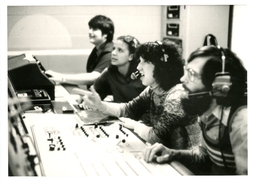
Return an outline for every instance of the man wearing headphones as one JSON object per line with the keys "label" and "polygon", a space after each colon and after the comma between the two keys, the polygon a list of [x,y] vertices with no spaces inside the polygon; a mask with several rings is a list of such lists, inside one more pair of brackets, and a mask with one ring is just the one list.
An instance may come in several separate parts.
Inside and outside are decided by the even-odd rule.
{"label": "man wearing headphones", "polygon": [[238,57],[233,52],[228,49],[223,49],[218,46],[205,46],[193,52],[190,56],[184,69],[184,75],[181,79],[183,86],[189,94],[183,98],[183,106],[185,111],[192,114],[198,114],[202,132],[202,140],[201,145],[191,150],[175,150],[167,148],[161,144],[157,144],[147,147],[143,152],[143,157],[145,161],[150,162],[154,161],[160,163],[169,162],[173,160],[179,160],[196,174],[217,174],[232,175],[236,174],[247,175],[247,161],[247,81],[247,71]]}

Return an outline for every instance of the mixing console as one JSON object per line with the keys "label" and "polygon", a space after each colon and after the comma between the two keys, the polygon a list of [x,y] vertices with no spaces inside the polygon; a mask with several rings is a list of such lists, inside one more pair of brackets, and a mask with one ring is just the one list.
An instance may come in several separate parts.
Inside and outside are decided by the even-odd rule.
{"label": "mixing console", "polygon": [[147,145],[133,133],[122,125],[118,120],[112,124],[108,125],[82,125],[75,119],[73,115],[67,115],[49,114],[51,115],[43,114],[38,117],[38,114],[30,114],[25,117],[27,123],[32,120],[35,115],[38,118],[34,125],[30,125],[31,130],[42,167],[41,171],[42,175],[49,176],[166,176],[181,175],[172,166],[168,164],[146,163],[141,157],[141,152]]}

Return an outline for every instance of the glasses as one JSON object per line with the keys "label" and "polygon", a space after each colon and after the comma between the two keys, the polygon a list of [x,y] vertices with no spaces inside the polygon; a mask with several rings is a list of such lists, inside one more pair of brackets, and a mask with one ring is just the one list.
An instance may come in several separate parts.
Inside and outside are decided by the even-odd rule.
{"label": "glasses", "polygon": [[200,78],[201,77],[200,74],[199,74],[190,68],[186,68],[184,65],[184,73],[186,71],[188,73],[188,77],[191,82],[193,82],[195,78],[196,77]]}
{"label": "glasses", "polygon": [[137,48],[139,44],[139,42],[133,37],[129,35],[128,36],[124,36],[123,41],[127,44],[134,48]]}

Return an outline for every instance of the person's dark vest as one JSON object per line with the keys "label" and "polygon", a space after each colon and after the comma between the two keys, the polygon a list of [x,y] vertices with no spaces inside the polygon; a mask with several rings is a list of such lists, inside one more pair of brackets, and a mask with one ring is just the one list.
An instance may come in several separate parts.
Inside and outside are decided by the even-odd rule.
{"label": "person's dark vest", "polygon": [[242,108],[240,107],[246,107],[246,105],[240,105],[238,106],[232,106],[230,112],[228,119],[227,126],[221,123],[220,134],[220,139],[218,140],[213,140],[207,136],[206,131],[207,131],[206,126],[203,122],[201,122],[201,126],[203,137],[205,141],[207,148],[208,154],[213,163],[218,166],[219,169],[223,168],[221,171],[225,172],[222,174],[236,174],[236,165],[234,155],[232,151],[232,148],[229,134],[233,119],[234,114]]}

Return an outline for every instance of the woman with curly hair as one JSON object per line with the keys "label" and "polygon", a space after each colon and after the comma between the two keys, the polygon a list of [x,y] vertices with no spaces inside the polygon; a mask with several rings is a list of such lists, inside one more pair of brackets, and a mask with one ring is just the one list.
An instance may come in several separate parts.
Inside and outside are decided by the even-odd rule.
{"label": "woman with curly hair", "polygon": [[[157,142],[174,149],[185,149],[194,147],[199,145],[201,131],[197,121],[197,115],[189,115],[184,112],[181,102],[182,95],[185,93],[184,89],[180,83],[180,79],[183,74],[183,65],[180,48],[173,42],[168,40],[164,40],[162,41],[148,42],[140,45],[136,50],[135,55],[140,61],[137,67],[143,85],[147,86],[141,94],[129,102],[123,103],[109,103],[101,101],[100,97],[94,89],[84,95],[84,105],[91,107],[111,116],[119,117],[124,126],[131,129],[146,141],[152,144]],[[138,119],[149,109],[150,121],[150,126],[146,125]]]}

